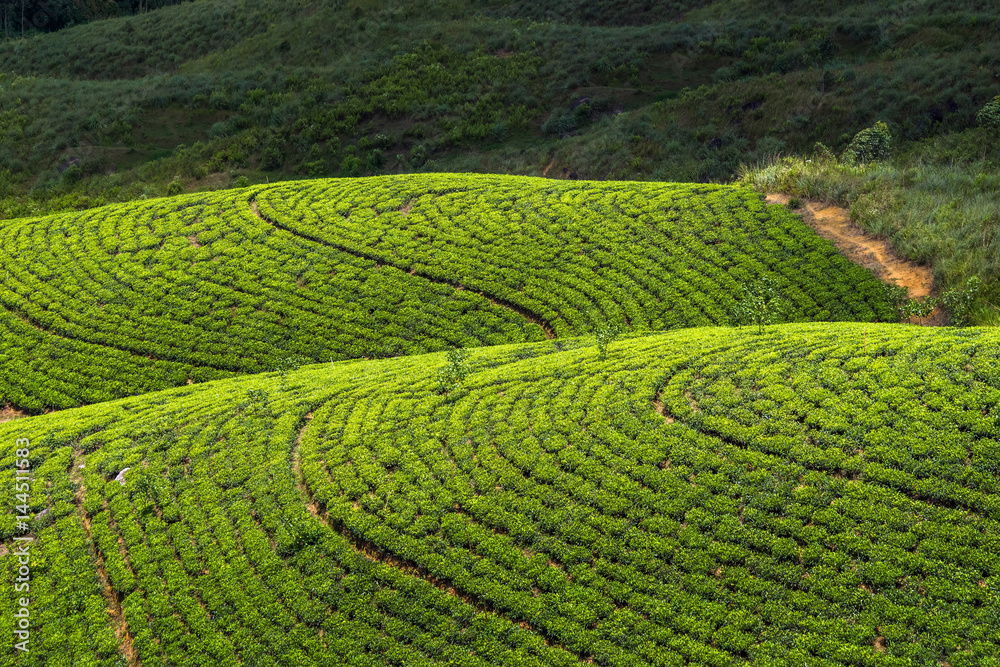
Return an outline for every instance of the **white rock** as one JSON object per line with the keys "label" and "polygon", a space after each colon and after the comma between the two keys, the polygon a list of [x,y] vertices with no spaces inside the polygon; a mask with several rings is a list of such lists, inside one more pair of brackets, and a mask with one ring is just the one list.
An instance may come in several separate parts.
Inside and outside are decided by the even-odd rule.
{"label": "white rock", "polygon": [[127,467],[119,472],[115,479],[117,481],[124,487],[125,481],[124,475],[131,469]]}

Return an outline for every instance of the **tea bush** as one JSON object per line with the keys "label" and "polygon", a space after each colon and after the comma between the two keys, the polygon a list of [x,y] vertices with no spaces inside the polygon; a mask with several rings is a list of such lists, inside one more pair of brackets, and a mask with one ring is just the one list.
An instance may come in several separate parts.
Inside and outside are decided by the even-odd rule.
{"label": "tea bush", "polygon": [[296,182],[163,199],[6,223],[0,229],[0,357],[0,401],[32,411],[67,407],[241,373],[268,371],[293,355],[313,362],[419,353],[449,348],[541,340],[548,336],[583,335],[605,321],[641,331],[726,323],[742,282],[768,276],[780,285],[790,305],[783,320],[893,320],[893,311],[873,274],[850,263],[795,217],[747,190],[713,185],[560,182],[520,177],[461,175],[424,175],[367,179]]}
{"label": "tea bush", "polygon": [[[458,398],[439,391],[447,354],[310,366],[287,373],[235,378],[0,425],[0,485],[12,486],[14,438],[30,438],[35,469],[31,512],[50,510],[51,522],[32,524],[40,566],[32,569],[32,665],[80,660],[110,666],[120,657],[104,595],[120,600],[136,657],[142,664],[405,665],[845,665],[991,664],[1000,651],[996,595],[1000,566],[1000,341],[994,331],[826,323],[774,326],[762,336],[749,330],[700,328],[622,339],[605,359],[595,355],[588,339],[472,349]],[[6,541],[16,531],[11,506],[0,507],[0,533]],[[0,632],[12,633],[13,600],[1,596]],[[109,576],[106,586],[95,576],[99,556]]]}

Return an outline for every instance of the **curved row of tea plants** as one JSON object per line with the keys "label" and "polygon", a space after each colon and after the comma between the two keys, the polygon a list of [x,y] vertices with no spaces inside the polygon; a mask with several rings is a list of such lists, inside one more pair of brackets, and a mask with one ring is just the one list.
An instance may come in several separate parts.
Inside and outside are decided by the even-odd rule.
{"label": "curved row of tea plants", "polygon": [[766,276],[777,281],[790,305],[787,320],[896,320],[885,301],[883,288],[867,271],[852,264],[789,212],[767,205],[753,192],[724,186],[625,182],[560,182],[534,178],[484,175],[430,175],[366,180],[332,180],[284,184],[260,191],[254,199],[262,215],[282,228],[350,251],[363,252],[399,267],[483,291],[542,315],[560,336],[587,332],[608,321],[643,331],[727,322],[744,286]]}
{"label": "curved row of tea plants", "polygon": [[[927,665],[996,666],[1000,647],[1000,337],[988,330],[957,331],[860,324],[775,326],[762,336],[749,329],[691,329],[619,341],[602,361],[588,338],[477,349],[460,387],[440,385],[444,354],[313,366],[291,373],[235,378],[0,425],[0,485],[13,484],[14,438],[30,438],[35,475],[32,511],[51,510],[31,527],[44,562],[32,574],[35,645],[14,664],[115,664],[119,654],[103,594],[118,600],[142,665],[569,665]],[[11,507],[0,508],[0,530],[7,546],[15,532]],[[13,600],[4,596],[0,630],[10,636]],[[94,576],[98,552],[107,573],[109,591]]]}
{"label": "curved row of tea plants", "polygon": [[881,284],[867,271],[852,264],[789,212],[767,205],[752,191],[720,186],[625,183],[578,183],[503,176],[436,175],[304,182],[106,207],[79,213],[8,222],[0,228],[0,374],[0,405],[8,401],[23,409],[63,408],[232,374],[272,370],[292,359],[313,362],[422,353],[446,348],[543,340],[549,327],[559,336],[584,334],[610,321],[640,331],[727,322],[744,285],[768,276],[777,283],[789,303],[788,320],[893,320]]}

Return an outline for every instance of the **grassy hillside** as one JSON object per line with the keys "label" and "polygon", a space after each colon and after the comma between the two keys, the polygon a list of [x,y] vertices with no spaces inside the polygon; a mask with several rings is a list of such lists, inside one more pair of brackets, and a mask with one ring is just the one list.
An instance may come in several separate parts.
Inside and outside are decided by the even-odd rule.
{"label": "grassy hillside", "polygon": [[[763,336],[750,329],[691,329],[619,341],[603,360],[587,338],[477,349],[457,374],[443,354],[311,366],[291,373],[229,379],[0,425],[3,486],[13,488],[14,438],[31,439],[31,512],[49,511],[32,522],[32,652],[13,657],[9,641],[1,650],[13,665],[118,665],[122,654],[148,667],[166,665],[788,665],[995,666],[1000,652],[1000,360],[996,333],[868,324],[808,324],[773,327]],[[0,530],[9,549],[15,526],[10,502],[0,509]],[[14,593],[0,597],[2,631],[11,637]]]}
{"label": "grassy hillside", "polygon": [[972,8],[966,3],[828,2],[750,3],[740,0],[575,2],[357,0],[317,3],[300,0],[196,0],[140,14],[0,43],[0,216],[11,217],[163,194],[170,182],[185,190],[219,189],[244,172],[254,180],[428,171],[483,171],[537,175],[555,158],[554,176],[625,180],[724,181],[733,177],[740,163],[810,149],[816,140],[841,149],[855,132],[879,118],[889,121],[900,140],[909,141],[970,127],[977,110],[997,93],[999,13],[992,7]]}
{"label": "grassy hillside", "polygon": [[746,287],[770,279],[788,302],[783,320],[896,320],[882,284],[868,271],[853,265],[784,208],[767,205],[751,190],[712,185],[570,182],[503,176],[429,175],[301,182],[179,197],[5,223],[0,228],[0,328],[0,401],[33,411],[99,401],[240,373],[265,371],[300,363],[420,353],[452,347],[520,342],[587,333],[606,325],[641,331],[729,323]]}
{"label": "grassy hillside", "polygon": [[1000,218],[1000,135],[999,128],[982,127],[913,144],[887,161],[858,165],[832,156],[788,157],[743,169],[740,183],[767,192],[780,192],[823,199],[849,208],[852,219],[869,232],[890,239],[901,255],[934,268],[936,291],[963,290],[970,279],[979,280],[982,285],[964,319],[983,326],[1000,324],[1000,238],[995,232]]}

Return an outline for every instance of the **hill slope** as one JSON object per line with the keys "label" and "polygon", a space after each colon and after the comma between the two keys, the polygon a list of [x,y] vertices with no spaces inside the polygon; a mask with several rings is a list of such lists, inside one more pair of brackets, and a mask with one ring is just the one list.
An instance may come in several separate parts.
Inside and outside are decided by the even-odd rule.
{"label": "hill slope", "polygon": [[[461,387],[441,388],[444,354],[316,366],[289,373],[229,379],[0,425],[4,486],[11,488],[15,438],[29,438],[34,475],[32,512],[50,511],[33,522],[32,651],[14,662],[26,666],[82,660],[112,666],[123,650],[147,665],[313,664],[612,665],[995,665],[1000,649],[1000,360],[995,332],[861,324],[773,326],[764,336],[747,330],[694,329],[629,339],[614,345],[605,361],[582,339],[476,349]],[[9,503],[0,510],[5,549],[16,531]],[[0,629],[10,635],[14,601],[4,595]]]}
{"label": "hill slope", "polygon": [[505,176],[425,175],[290,183],[108,207],[81,213],[12,221],[0,226],[0,381],[0,400],[28,410],[72,406],[240,373],[273,370],[289,363],[420,353],[451,347],[520,342],[587,333],[609,322],[640,331],[727,323],[745,284],[772,278],[789,301],[788,320],[892,320],[893,314],[879,280],[847,260],[786,209],[767,205],[753,191],[721,186],[665,184],[568,182]]}
{"label": "hill slope", "polygon": [[164,194],[170,181],[189,189],[219,189],[245,171],[255,179],[363,175],[415,171],[482,171],[539,175],[554,156],[557,175],[576,173],[587,179],[721,181],[732,178],[740,163],[754,163],[777,153],[804,153],[818,140],[840,151],[855,133],[878,119],[889,121],[896,137],[909,141],[970,127],[977,110],[997,93],[999,15],[994,6],[973,7],[963,2],[746,2],[742,0],[535,2],[432,0],[313,2],[302,0],[198,0],[140,15],[90,23],[56,33],[0,42],[0,217],[12,217]]}

